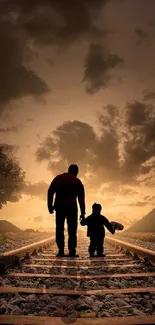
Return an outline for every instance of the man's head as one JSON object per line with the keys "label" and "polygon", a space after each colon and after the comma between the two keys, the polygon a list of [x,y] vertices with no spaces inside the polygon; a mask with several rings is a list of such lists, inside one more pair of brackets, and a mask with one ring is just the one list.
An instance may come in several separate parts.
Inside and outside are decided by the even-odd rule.
{"label": "man's head", "polygon": [[92,209],[93,213],[100,214],[101,210],[102,210],[102,206],[99,204],[95,203],[92,205]]}
{"label": "man's head", "polygon": [[72,174],[76,176],[77,176],[79,169],[78,171],[78,166],[74,164],[73,164],[71,165],[70,165],[68,169],[68,173]]}

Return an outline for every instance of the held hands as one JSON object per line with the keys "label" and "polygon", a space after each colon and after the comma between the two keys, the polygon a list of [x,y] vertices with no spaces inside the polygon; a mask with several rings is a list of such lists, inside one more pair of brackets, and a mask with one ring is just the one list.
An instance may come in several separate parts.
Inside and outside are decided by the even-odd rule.
{"label": "held hands", "polygon": [[80,221],[84,219],[85,219],[85,214],[81,214],[79,219]]}

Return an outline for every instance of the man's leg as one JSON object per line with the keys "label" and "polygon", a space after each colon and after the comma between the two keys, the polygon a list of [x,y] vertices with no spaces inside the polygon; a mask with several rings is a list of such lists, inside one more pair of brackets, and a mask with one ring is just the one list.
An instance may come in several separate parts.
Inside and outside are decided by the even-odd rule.
{"label": "man's leg", "polygon": [[63,211],[60,209],[59,208],[56,212],[56,242],[59,250],[58,254],[60,255],[64,255],[64,244],[65,246],[64,239],[64,226],[65,218],[64,211]]}
{"label": "man's leg", "polygon": [[90,257],[93,257],[94,255],[94,253],[96,249],[96,238],[92,237],[90,237],[90,241],[89,250]]}
{"label": "man's leg", "polygon": [[102,236],[98,237],[97,242],[97,256],[103,256],[103,244],[104,238],[105,237]]}
{"label": "man's leg", "polygon": [[68,234],[68,243],[69,255],[74,255],[76,254],[77,238],[77,231],[78,219],[77,212],[77,208],[76,206],[71,208],[68,211],[67,216]]}

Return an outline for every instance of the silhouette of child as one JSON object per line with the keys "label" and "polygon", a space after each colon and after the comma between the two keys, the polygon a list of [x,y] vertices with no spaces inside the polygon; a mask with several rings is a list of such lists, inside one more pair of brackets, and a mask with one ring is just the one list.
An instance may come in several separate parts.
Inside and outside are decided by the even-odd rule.
{"label": "silhouette of child", "polygon": [[110,223],[108,219],[105,216],[101,215],[101,211],[102,207],[100,204],[94,203],[92,206],[92,214],[87,217],[88,218],[83,218],[79,223],[83,226],[87,225],[87,237],[90,237],[89,253],[90,257],[93,257],[96,250],[97,250],[97,255],[98,257],[105,256],[104,252],[103,254],[104,248],[103,249],[105,233],[104,225],[113,235],[115,232],[115,230],[123,230],[124,227],[120,224],[115,222]]}

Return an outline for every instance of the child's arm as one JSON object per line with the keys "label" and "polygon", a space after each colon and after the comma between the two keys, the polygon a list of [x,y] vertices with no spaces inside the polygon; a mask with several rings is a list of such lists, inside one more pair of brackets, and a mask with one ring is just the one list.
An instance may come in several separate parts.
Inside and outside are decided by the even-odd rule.
{"label": "child's arm", "polygon": [[105,216],[103,216],[103,223],[104,225],[109,231],[110,232],[113,234],[115,233],[115,230],[113,226]]}

